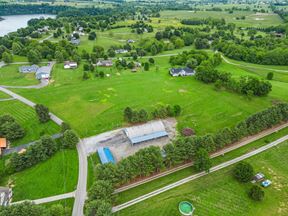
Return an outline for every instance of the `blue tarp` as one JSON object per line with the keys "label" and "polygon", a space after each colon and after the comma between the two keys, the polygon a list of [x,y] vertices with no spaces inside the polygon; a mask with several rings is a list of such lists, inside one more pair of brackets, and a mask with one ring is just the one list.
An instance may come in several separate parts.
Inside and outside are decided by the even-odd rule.
{"label": "blue tarp", "polygon": [[136,144],[142,142],[143,142],[154,139],[166,136],[168,136],[168,133],[165,131],[159,131],[157,132],[156,132],[149,134],[137,137],[131,138],[131,140],[132,144]]}
{"label": "blue tarp", "polygon": [[102,164],[111,163],[109,162],[114,163],[115,163],[114,157],[113,156],[109,148],[106,147],[102,148],[104,147],[99,147],[97,151]]}

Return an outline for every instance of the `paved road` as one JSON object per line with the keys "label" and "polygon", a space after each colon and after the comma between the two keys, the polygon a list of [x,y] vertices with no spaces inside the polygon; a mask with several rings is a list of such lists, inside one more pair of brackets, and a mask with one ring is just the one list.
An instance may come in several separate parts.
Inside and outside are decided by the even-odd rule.
{"label": "paved road", "polygon": [[203,172],[195,174],[171,184],[154,191],[139,197],[120,205],[113,207],[112,212],[116,212],[129,207],[145,200],[150,198],[167,191],[184,184],[201,177],[222,169],[239,162],[253,156],[265,151],[287,140],[288,140],[288,135],[285,136],[271,143],[257,149],[253,151],[236,158],[218,165],[211,168],[209,173]]}
{"label": "paved road", "polygon": [[[36,142],[39,140],[35,141],[25,144],[11,148],[6,149],[2,150],[2,155],[8,155],[13,153],[18,152],[24,149],[25,149],[30,146],[36,144],[34,143],[38,143]],[[56,139],[61,137],[63,135],[59,133],[57,134],[55,134],[51,136],[52,139]]]}
{"label": "paved road", "polygon": [[[3,87],[0,87],[0,91],[1,91],[20,101],[28,105],[29,106],[34,108],[36,104],[33,102],[13,92]],[[57,124],[61,126],[61,125],[63,122],[62,120],[52,113],[50,111],[50,116],[51,120],[55,122]]]}
{"label": "paved road", "polygon": [[35,200],[24,200],[16,202],[11,203],[11,205],[22,203],[26,201],[28,201],[32,202],[36,204],[40,204],[56,201],[69,198],[75,197],[75,192],[73,192],[75,191],[63,194],[53,196],[39,199]]}
{"label": "paved road", "polygon": [[241,64],[235,63],[230,61],[222,55],[221,54],[222,59],[227,63],[231,65],[242,67],[254,69],[263,69],[271,71],[281,72],[284,73],[288,73],[288,70],[275,69],[271,68],[263,67],[261,65],[261,68],[259,67],[254,66],[250,65]]}
{"label": "paved road", "polygon": [[87,156],[85,152],[84,146],[82,141],[80,139],[80,141],[77,146],[78,155],[79,163],[79,168],[78,181],[77,188],[75,194],[75,198],[72,215],[75,216],[82,216],[85,202],[87,195],[87,172],[88,168],[87,161]]}
{"label": "paved road", "polygon": [[[254,136],[247,137],[247,138],[233,145],[227,147],[221,150],[216,152],[211,155],[211,158],[214,158],[218,156],[223,155],[238,148],[242,147],[248,144],[278,131],[287,127],[288,127],[288,123],[286,123],[281,125],[264,131]],[[162,177],[166,176],[170,174],[178,171],[184,169],[193,165],[193,162],[191,162],[171,169],[152,176],[142,180],[116,189],[114,193],[119,193],[133,188],[138,186],[149,182]]]}

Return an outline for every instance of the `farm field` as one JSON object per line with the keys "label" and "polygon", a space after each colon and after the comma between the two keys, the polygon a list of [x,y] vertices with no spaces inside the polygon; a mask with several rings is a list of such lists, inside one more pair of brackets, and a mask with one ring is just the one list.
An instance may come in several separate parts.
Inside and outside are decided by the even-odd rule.
{"label": "farm field", "polygon": [[[116,200],[117,205],[123,203],[160,188],[172,183],[180,180],[189,176],[198,173],[193,167],[189,167],[169,175],[150,182],[131,189],[118,194]],[[270,142],[272,142],[284,136],[288,133],[288,127],[278,132],[265,137],[251,143],[247,145],[227,153],[223,156],[214,158],[211,160],[213,166],[217,165],[224,162],[240,156],[265,145]]]}
{"label": "farm field", "polygon": [[78,158],[76,150],[63,150],[58,152],[51,158],[32,167],[23,171],[14,174],[7,177],[1,178],[0,185],[5,185],[9,182],[13,184],[13,201],[18,201],[28,199],[32,199],[30,200],[56,195],[73,191],[76,187],[78,176]]}
{"label": "farm field", "polygon": [[[282,23],[284,23],[283,22],[280,17],[276,14],[270,13],[257,13],[250,11],[235,11],[231,14],[227,11],[195,11],[197,12],[191,11],[177,11],[175,14],[175,11],[162,11],[161,14],[161,19],[165,20],[165,19],[177,21],[178,20],[179,22],[183,19],[195,18],[200,19],[209,18],[207,17],[216,18],[223,18],[225,19],[227,23],[234,23],[237,25],[235,26],[244,27],[252,26],[255,27],[268,27],[272,25],[278,25]],[[246,16],[245,20],[237,20],[236,17],[240,17],[242,16]]]}
{"label": "farm field", "polygon": [[12,142],[12,146],[17,146],[17,145],[29,143],[29,142],[37,140],[43,135],[47,134],[48,135],[52,135],[58,133],[59,133],[60,129],[59,126],[54,123],[55,122],[50,121],[44,124],[40,123],[33,108],[29,107],[21,102],[17,100],[11,100],[7,101],[0,101],[0,115],[8,114],[13,116],[20,125],[24,128],[25,132],[26,135],[21,139]]}
{"label": "farm field", "polygon": [[[170,66],[168,63],[169,57],[164,57],[156,59],[156,65],[160,66],[158,71],[154,65],[148,72],[142,72],[132,73],[128,70],[122,71],[117,75],[116,70],[107,69],[112,76],[103,78],[96,78],[85,81],[81,80],[82,75],[81,68],[74,70],[64,70],[61,65],[57,65],[53,72],[55,78],[53,85],[43,89],[37,90],[17,89],[13,90],[35,102],[45,104],[56,114],[65,121],[67,121],[78,132],[80,136],[85,137],[93,135],[125,125],[122,114],[125,107],[130,106],[136,109],[144,108],[151,112],[155,105],[165,104],[179,104],[183,109],[183,113],[178,119],[178,128],[191,127],[195,129],[197,134],[203,134],[215,131],[226,126],[232,126],[249,115],[267,107],[276,99],[285,99],[286,92],[275,96],[280,97],[278,98],[271,96],[259,98],[254,98],[250,102],[243,96],[225,91],[217,92],[212,85],[206,85],[196,80],[192,77],[178,78],[172,78],[168,73]],[[81,118],[74,113],[86,113]],[[275,87],[275,92],[284,91]],[[144,92],[146,94],[138,94]]]}
{"label": "farm field", "polygon": [[9,65],[1,68],[0,69],[0,81],[1,85],[21,86],[34,85],[39,83],[39,82],[35,77],[35,73],[23,74],[18,71],[19,66],[22,66],[20,65]]}
{"label": "farm field", "polygon": [[287,200],[287,178],[288,170],[286,165],[288,162],[288,142],[285,142],[276,147],[246,160],[253,165],[255,172],[262,172],[273,182],[270,187],[265,189],[265,196],[263,202],[257,202],[253,201],[248,197],[247,192],[251,186],[251,183],[243,184],[238,183],[232,176],[232,170],[234,166],[229,167],[225,169],[200,178],[142,202],[114,214],[118,216],[147,215],[179,215],[178,208],[179,201],[187,200],[193,203],[196,209],[194,214],[199,216],[206,215],[216,216],[221,215],[233,215],[238,216],[247,215],[269,215],[273,216],[280,215],[287,215],[288,211],[286,204]]}

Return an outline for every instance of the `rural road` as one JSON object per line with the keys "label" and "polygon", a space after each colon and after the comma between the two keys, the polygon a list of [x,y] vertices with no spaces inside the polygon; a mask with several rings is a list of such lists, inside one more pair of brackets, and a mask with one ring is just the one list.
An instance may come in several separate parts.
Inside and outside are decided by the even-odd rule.
{"label": "rural road", "polygon": [[220,164],[211,168],[209,173],[203,172],[195,174],[183,179],[171,184],[144,195],[127,202],[114,207],[113,207],[112,211],[113,213],[124,209],[143,201],[150,198],[167,191],[196,179],[222,169],[234,164],[265,151],[287,140],[288,140],[288,135],[285,136],[273,142],[259,148],[253,151],[228,161]]}
{"label": "rural road", "polygon": [[283,70],[270,68],[264,67],[257,67],[255,66],[242,64],[234,63],[230,61],[221,54],[222,59],[227,63],[231,65],[242,67],[254,69],[263,69],[271,71],[281,72],[284,73],[288,73],[288,70]]}
{"label": "rural road", "polygon": [[72,216],[82,216],[85,202],[87,194],[87,172],[88,168],[87,161],[87,156],[82,142],[81,139],[77,146],[78,155],[79,163],[79,168],[78,181],[77,188],[75,194],[75,199],[73,209]]}
{"label": "rural road", "polygon": [[22,203],[26,201],[30,201],[36,204],[40,204],[56,201],[64,199],[71,198],[75,196],[75,192],[73,190],[73,192],[57,195],[49,197],[33,200],[24,200],[16,202],[11,203],[11,205]]}
{"label": "rural road", "polygon": [[[278,131],[287,127],[288,127],[288,123],[286,123],[275,127],[271,128],[264,131],[256,135],[248,137],[236,143],[212,154],[211,153],[211,158],[214,158],[218,156],[223,155],[229,152],[244,146],[248,144]],[[166,176],[170,174],[178,171],[184,169],[193,165],[193,162],[191,162],[171,169],[152,176],[144,179],[140,181],[118,188],[113,192],[115,193],[119,193],[133,188],[152,181],[159,178]]]}
{"label": "rural road", "polygon": [[[85,153],[83,145],[81,139],[80,141],[77,145],[78,156],[79,160],[79,172],[77,188],[75,192],[75,200],[73,208],[73,216],[82,216],[83,214],[83,209],[86,197],[87,172],[87,156]],[[33,108],[36,104],[33,102],[9,90],[3,87],[0,87],[0,91],[1,91],[20,101],[29,106]],[[50,116],[51,120],[55,122],[56,124],[60,126],[64,122],[58,117],[50,112]],[[52,197],[48,198],[50,197],[46,198],[42,198],[43,202],[48,199],[48,200]],[[59,199],[61,199],[61,195],[59,195]]]}

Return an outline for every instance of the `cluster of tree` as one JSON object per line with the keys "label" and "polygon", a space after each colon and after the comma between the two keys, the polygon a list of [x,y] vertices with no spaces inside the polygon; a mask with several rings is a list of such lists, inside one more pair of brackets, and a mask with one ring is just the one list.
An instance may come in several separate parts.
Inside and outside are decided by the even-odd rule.
{"label": "cluster of tree", "polygon": [[79,140],[78,136],[71,130],[68,129],[63,133],[63,137],[61,141],[57,142],[54,139],[47,135],[41,137],[41,139],[34,144],[28,147],[25,152],[19,153],[14,153],[12,154],[8,164],[5,167],[5,173],[9,174],[20,171],[33,166],[38,163],[46,160],[52,157],[56,152],[62,148],[75,148],[75,147]]}
{"label": "cluster of tree", "polygon": [[[241,162],[237,164],[233,170],[233,174],[236,179],[240,182],[245,183],[247,183],[251,181],[254,174],[254,170],[250,163],[245,162]],[[248,193],[249,197],[254,200],[256,201],[260,201],[263,200],[264,196],[264,192],[261,187],[260,187],[257,185],[253,185],[250,189]]]}
{"label": "cluster of tree", "polygon": [[138,34],[143,34],[145,32],[153,32],[153,27],[150,25],[142,21],[137,21],[136,23],[131,25],[132,30],[133,28],[132,32],[136,32]]}
{"label": "cluster of tree", "polygon": [[54,204],[50,207],[48,208],[41,205],[37,205],[29,201],[21,203],[12,205],[4,206],[0,206],[0,215],[3,216],[53,216],[67,216],[71,215],[71,210],[68,206],[64,208],[61,204]]}
{"label": "cluster of tree", "polygon": [[[254,135],[264,130],[272,127],[280,123],[288,121],[288,103],[281,103],[255,114],[240,122],[236,126],[229,128],[224,128],[218,131],[214,134],[208,134],[203,136],[183,137],[179,137],[173,142],[164,146],[162,151],[159,147],[152,146],[152,147],[142,149],[134,155],[128,157],[122,160],[117,164],[110,164],[98,165],[96,169],[96,179],[100,180],[111,181],[114,186],[118,186],[129,182],[135,179],[135,178],[148,176],[163,169],[168,168],[191,161],[193,160],[198,171],[209,171],[211,166],[211,162],[208,155],[224,147],[240,140],[250,135]],[[248,181],[251,177],[251,169],[246,167],[239,165],[238,171],[233,173],[240,181]]]}
{"label": "cluster of tree", "polygon": [[220,19],[214,18],[208,17],[210,18],[200,19],[196,18],[190,19],[185,19],[181,20],[181,23],[187,25],[209,25],[214,26],[221,25],[225,25],[225,19]]}
{"label": "cluster of tree", "polygon": [[41,123],[45,123],[49,121],[50,119],[49,109],[45,106],[41,104],[36,104],[35,106],[35,110],[39,120]]}
{"label": "cluster of tree", "polygon": [[285,45],[278,44],[276,47],[277,43],[278,42],[274,42],[271,38],[269,42],[268,40],[267,42],[265,38],[265,43],[269,43],[269,47],[264,47],[260,45],[262,44],[256,43],[248,43],[244,45],[240,44],[230,43],[224,42],[220,42],[214,45],[214,48],[217,49],[222,52],[228,57],[237,60],[249,62],[258,64],[275,65],[288,65],[288,51]]}
{"label": "cluster of tree", "polygon": [[179,65],[183,66],[184,65],[188,67],[193,69],[200,65],[201,63],[209,58],[208,53],[204,51],[192,50],[188,51],[185,51],[181,53],[180,53],[176,56],[171,56],[169,61],[172,66]]}
{"label": "cluster of tree", "polygon": [[19,139],[25,136],[25,132],[23,128],[22,128],[20,124],[18,124],[14,117],[13,117],[9,115],[4,115],[0,116],[0,137],[5,137],[7,140],[12,141]]}
{"label": "cluster of tree", "polygon": [[214,56],[202,62],[196,69],[196,79],[197,79],[205,83],[215,83],[216,89],[221,89],[219,88],[224,87],[229,90],[246,95],[250,97],[254,95],[257,96],[264,96],[268,94],[272,90],[272,86],[270,82],[251,76],[244,76],[239,79],[232,78],[232,74],[227,72],[220,72],[214,68],[221,63],[221,55],[217,52]]}
{"label": "cluster of tree", "polygon": [[[151,119],[150,115],[149,114],[146,110],[142,109],[138,111],[133,109],[129,107],[126,107],[124,110],[124,118],[127,122],[132,123],[141,123],[146,122]],[[181,107],[178,105],[174,105],[173,107],[169,105],[165,106],[160,106],[154,109],[151,113],[152,118],[154,119],[172,117],[176,117],[180,115],[181,113]]]}
{"label": "cluster of tree", "polygon": [[85,203],[85,208],[84,212],[85,216],[96,216],[94,215],[101,216],[112,216],[112,203],[114,196],[113,197],[114,188],[110,180],[96,180],[91,187],[88,192],[88,198]]}

